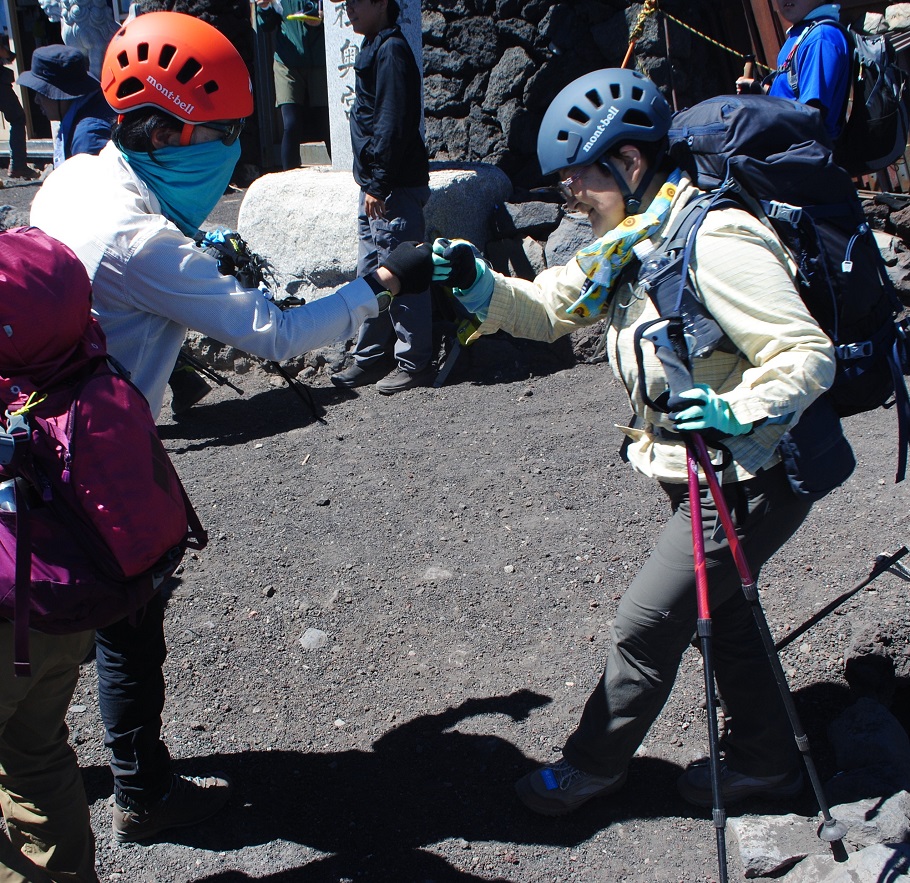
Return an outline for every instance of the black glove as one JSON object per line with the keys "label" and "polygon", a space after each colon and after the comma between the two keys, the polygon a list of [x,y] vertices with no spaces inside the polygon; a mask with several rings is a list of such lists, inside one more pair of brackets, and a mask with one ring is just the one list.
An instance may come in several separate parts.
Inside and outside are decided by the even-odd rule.
{"label": "black glove", "polygon": [[392,250],[380,266],[388,270],[398,278],[401,284],[400,294],[411,294],[420,293],[428,289],[432,280],[433,272],[432,248],[426,243],[402,242]]}

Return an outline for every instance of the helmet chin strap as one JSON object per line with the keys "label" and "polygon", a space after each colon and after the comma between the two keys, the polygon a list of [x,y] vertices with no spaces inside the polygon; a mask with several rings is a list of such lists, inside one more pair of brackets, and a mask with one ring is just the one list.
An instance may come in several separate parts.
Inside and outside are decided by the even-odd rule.
{"label": "helmet chin strap", "polygon": [[652,181],[663,155],[656,158],[654,165],[648,168],[634,192],[630,189],[624,177],[619,172],[613,162],[607,158],[602,158],[597,161],[607,167],[615,181],[624,200],[627,215],[639,214],[641,207],[641,201]]}

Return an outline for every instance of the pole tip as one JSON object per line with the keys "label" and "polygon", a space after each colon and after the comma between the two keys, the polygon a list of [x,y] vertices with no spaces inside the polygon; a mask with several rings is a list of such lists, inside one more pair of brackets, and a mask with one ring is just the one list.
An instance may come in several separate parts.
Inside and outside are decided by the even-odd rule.
{"label": "pole tip", "polygon": [[845,824],[837,820],[832,817],[822,822],[817,832],[817,836],[823,841],[828,842],[834,842],[842,840],[845,836],[847,832],[847,828]]}

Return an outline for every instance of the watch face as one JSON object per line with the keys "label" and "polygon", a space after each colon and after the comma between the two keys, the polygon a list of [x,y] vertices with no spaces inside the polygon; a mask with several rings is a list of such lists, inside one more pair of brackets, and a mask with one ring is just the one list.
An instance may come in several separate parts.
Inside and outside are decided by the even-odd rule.
{"label": "watch face", "polygon": [[382,312],[389,308],[391,301],[391,294],[386,291],[377,295],[377,302],[379,311]]}

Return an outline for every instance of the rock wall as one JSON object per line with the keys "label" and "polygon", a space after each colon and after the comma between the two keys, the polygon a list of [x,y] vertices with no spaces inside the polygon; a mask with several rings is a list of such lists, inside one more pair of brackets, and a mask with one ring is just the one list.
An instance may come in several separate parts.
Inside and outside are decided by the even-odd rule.
{"label": "rock wall", "polygon": [[[427,146],[433,159],[490,163],[502,169],[517,187],[530,187],[540,182],[536,153],[537,130],[547,105],[558,91],[575,78],[594,69],[621,65],[628,46],[630,32],[638,21],[643,4],[618,0],[576,0],[556,3],[545,0],[423,0],[423,31]],[[635,50],[636,65],[669,94],[672,88],[682,105],[731,90],[732,74],[727,55],[671,22],[668,26],[672,47],[670,65],[662,20],[648,15]],[[711,30],[710,0],[663,1],[660,8],[700,30]]]}

